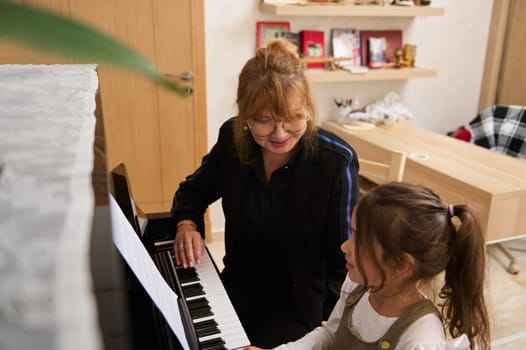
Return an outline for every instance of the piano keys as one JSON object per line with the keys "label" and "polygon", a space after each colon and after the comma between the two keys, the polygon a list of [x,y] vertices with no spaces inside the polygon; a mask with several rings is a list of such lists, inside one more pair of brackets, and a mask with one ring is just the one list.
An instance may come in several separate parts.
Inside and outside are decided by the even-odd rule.
{"label": "piano keys", "polygon": [[172,249],[164,249],[158,247],[172,247],[173,241],[156,242],[158,250],[152,256],[160,271],[174,291],[185,301],[188,311],[187,317],[191,318],[191,323],[194,329],[198,344],[200,349],[234,349],[241,348],[250,344],[248,339],[224,288],[220,279],[218,270],[208,250],[204,251],[200,264],[186,269],[181,266],[175,266],[175,261]]}

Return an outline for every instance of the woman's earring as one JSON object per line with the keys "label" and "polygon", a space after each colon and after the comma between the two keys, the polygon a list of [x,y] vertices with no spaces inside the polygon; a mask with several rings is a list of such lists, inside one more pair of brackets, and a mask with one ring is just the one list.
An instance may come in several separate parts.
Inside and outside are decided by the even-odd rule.
{"label": "woman's earring", "polygon": [[243,128],[244,131],[248,131],[248,126],[246,125],[244,125]]}

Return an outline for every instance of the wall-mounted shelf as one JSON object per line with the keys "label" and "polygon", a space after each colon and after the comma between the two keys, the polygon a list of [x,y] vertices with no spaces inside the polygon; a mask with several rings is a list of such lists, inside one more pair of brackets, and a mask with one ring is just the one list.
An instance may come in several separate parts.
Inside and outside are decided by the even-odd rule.
{"label": "wall-mounted shelf", "polygon": [[[411,6],[413,7],[390,5],[385,6],[377,5],[355,5],[347,3],[299,3],[295,4],[285,3],[266,3],[262,0],[258,6],[261,12],[278,16],[297,16],[326,17],[330,16],[363,17],[403,17],[407,18],[419,16],[440,16],[444,15],[445,9],[441,7],[427,6]],[[306,76],[311,83],[339,83],[369,81],[382,81],[405,80],[413,78],[423,78],[434,77],[438,74],[436,69],[426,67],[371,69],[365,73],[351,73],[341,70],[332,71],[319,69],[306,69]]]}
{"label": "wall-mounted shelf", "polygon": [[413,68],[388,68],[372,69],[365,73],[350,73],[342,70],[330,71],[319,69],[307,69],[305,73],[310,83],[329,83],[367,81],[379,81],[400,80],[404,80],[412,78],[419,78],[434,77],[438,74],[436,69],[421,67],[415,67]]}
{"label": "wall-mounted shelf", "polygon": [[428,16],[440,16],[444,15],[445,9],[441,7],[427,6],[403,6],[389,5],[385,6],[377,5],[355,5],[343,3],[319,4],[306,4],[302,3],[294,4],[273,4],[261,2],[259,6],[260,11],[266,13],[279,16],[338,16],[361,17],[405,17]]}

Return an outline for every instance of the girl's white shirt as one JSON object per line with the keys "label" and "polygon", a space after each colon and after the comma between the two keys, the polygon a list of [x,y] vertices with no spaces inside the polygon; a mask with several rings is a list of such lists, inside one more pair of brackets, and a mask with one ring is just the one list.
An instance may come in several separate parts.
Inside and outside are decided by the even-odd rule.
{"label": "girl's white shirt", "polygon": [[[468,349],[470,344],[466,334],[452,340],[446,340],[443,326],[438,316],[434,314],[429,314],[422,317],[411,325],[400,338],[395,350],[461,350]],[[330,349],[333,343],[335,334],[340,322],[346,303],[347,297],[357,286],[347,275],[341,289],[340,297],[326,322],[296,341],[278,346],[275,350],[321,350]],[[370,342],[375,341],[385,334],[391,325],[396,321],[397,317],[386,317],[377,313],[369,302],[369,294],[367,291],[355,306],[352,316],[352,325],[364,341]]]}

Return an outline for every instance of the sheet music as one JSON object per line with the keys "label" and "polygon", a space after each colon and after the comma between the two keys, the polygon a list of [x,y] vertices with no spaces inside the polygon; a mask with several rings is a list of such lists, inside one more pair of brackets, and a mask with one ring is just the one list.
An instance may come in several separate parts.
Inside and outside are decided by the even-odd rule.
{"label": "sheet music", "polygon": [[113,236],[113,240],[117,248],[162,314],[184,348],[185,350],[189,348],[181,318],[176,294],[167,284],[155,265],[133,228],[125,217],[115,199],[110,195],[110,206]]}

